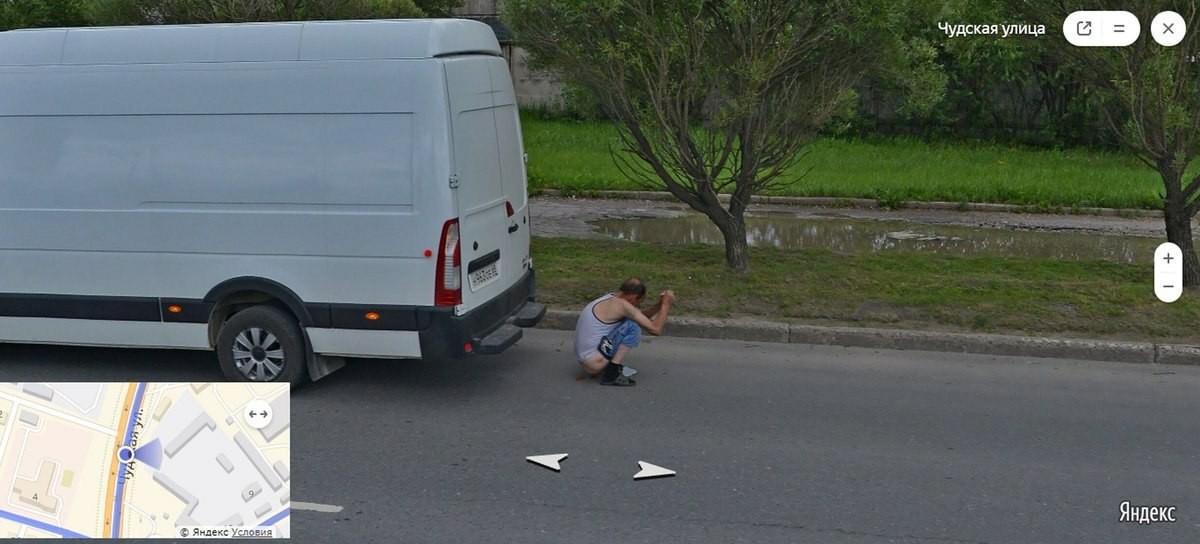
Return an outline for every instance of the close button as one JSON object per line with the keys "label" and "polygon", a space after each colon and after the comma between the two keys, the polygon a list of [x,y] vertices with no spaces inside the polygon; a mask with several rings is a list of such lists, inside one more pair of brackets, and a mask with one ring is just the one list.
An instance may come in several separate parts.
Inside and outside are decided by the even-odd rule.
{"label": "close button", "polygon": [[1151,33],[1154,40],[1159,44],[1166,47],[1172,47],[1180,43],[1183,39],[1186,32],[1186,23],[1180,14],[1172,11],[1164,11],[1155,16],[1151,24]]}

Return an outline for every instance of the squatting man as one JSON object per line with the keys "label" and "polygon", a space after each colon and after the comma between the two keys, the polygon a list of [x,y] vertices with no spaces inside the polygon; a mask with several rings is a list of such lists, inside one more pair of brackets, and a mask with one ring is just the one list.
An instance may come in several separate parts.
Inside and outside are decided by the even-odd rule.
{"label": "squatting man", "polygon": [[642,330],[654,336],[661,335],[665,327],[669,311],[676,299],[672,290],[661,291],[659,301],[647,309],[641,308],[646,296],[646,286],[639,278],[634,277],[626,280],[615,293],[608,293],[590,302],[582,311],[578,319],[575,334],[575,352],[579,363],[587,373],[593,376],[600,375],[601,385],[632,386],[637,383],[626,374],[622,361],[631,349],[639,345]]}

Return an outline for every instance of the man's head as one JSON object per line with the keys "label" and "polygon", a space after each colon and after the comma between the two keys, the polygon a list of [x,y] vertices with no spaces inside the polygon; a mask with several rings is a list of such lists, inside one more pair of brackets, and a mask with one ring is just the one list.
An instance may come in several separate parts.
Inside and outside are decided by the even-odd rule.
{"label": "man's head", "polygon": [[645,299],[646,291],[645,285],[638,277],[631,277],[622,283],[618,291],[617,296],[636,306],[640,306]]}

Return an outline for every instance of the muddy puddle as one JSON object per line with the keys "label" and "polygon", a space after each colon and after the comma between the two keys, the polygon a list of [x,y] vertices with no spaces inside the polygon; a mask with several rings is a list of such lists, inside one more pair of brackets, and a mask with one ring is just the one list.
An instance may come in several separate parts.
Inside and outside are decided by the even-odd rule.
{"label": "muddy puddle", "polygon": [[[878,221],[837,218],[799,218],[785,214],[747,217],[747,239],[752,246],[772,246],[782,248],[822,248],[841,253],[900,252],[922,252],[963,255],[989,255],[1129,262],[1151,262],[1155,248],[1162,241],[1156,238],[1067,232],[1020,231],[923,224],[904,221]],[[592,222],[602,234],[625,240],[683,244],[696,243],[722,243],[720,232],[703,216],[689,215],[683,217],[665,218],[604,219]]]}

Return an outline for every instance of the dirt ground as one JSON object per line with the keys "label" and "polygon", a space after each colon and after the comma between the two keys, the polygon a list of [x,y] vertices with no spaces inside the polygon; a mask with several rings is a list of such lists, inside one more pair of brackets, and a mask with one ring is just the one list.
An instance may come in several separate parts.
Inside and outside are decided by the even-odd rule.
{"label": "dirt ground", "polygon": [[[841,219],[907,221],[919,224],[944,225],[1029,231],[1054,231],[1165,238],[1164,224],[1161,218],[1130,218],[1081,215],[1027,214],[996,212],[908,209],[888,210],[857,208],[829,208],[776,205],[754,205],[748,213],[784,213],[807,219]],[[659,201],[541,197],[530,198],[530,209],[533,234],[541,236],[583,237],[603,237],[589,222],[601,219],[675,217],[693,213],[685,204]]]}

